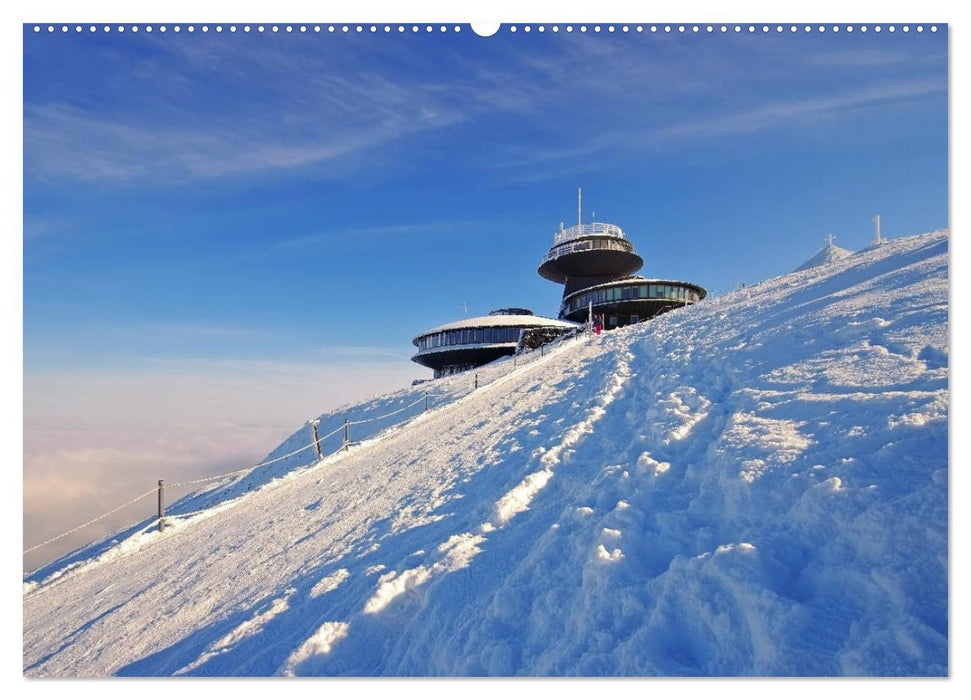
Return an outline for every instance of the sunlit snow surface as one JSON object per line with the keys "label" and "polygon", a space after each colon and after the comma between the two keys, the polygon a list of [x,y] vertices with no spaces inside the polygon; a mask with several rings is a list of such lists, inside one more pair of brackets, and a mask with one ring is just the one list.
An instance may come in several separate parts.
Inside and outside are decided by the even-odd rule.
{"label": "sunlit snow surface", "polygon": [[[480,371],[503,377],[470,393],[468,375],[433,381],[323,417],[321,434],[339,425],[345,412],[376,415],[412,402],[428,388],[445,405],[313,467],[306,451],[274,470],[217,486],[177,504],[173,529],[161,534],[135,530],[40,571],[24,588],[24,669],[29,676],[176,675],[831,675],[941,675],[947,670],[947,481],[948,335],[947,235],[938,232],[894,241],[876,249],[710,300],[640,325],[572,342],[523,368],[506,361]],[[275,455],[306,443],[303,427]]]}

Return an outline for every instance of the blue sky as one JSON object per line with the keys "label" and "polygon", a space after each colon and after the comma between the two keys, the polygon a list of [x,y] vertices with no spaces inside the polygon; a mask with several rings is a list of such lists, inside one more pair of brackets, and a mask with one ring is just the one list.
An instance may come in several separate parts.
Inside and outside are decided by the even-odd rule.
{"label": "blue sky", "polygon": [[[813,254],[831,232],[839,245],[858,250],[872,238],[872,215],[881,214],[885,236],[904,236],[948,226],[947,32],[738,34],[507,32],[485,39],[469,32],[384,34],[160,32],[33,32],[30,24],[23,31],[23,242],[24,532],[28,546],[82,522],[165,480],[213,474],[254,463],[311,417],[350,401],[402,386],[431,372],[410,362],[412,337],[426,328],[502,306],[527,306],[540,314],[555,315],[562,290],[535,273],[559,223],[575,221],[576,187],[583,186],[585,215],[623,226],[645,260],[644,275],[695,281],[716,294],[792,270]],[[124,511],[25,560],[27,568],[145,515]]]}
{"label": "blue sky", "polygon": [[130,33],[37,33],[24,29],[24,371],[114,370],[188,360],[331,363],[408,359],[413,335],[428,327],[503,305],[526,306],[541,314],[555,314],[561,290],[534,272],[560,221],[574,221],[576,186],[583,186],[586,213],[623,226],[647,262],[641,274],[695,281],[716,293],[792,270],[834,234],[838,245],[860,249],[872,236],[871,216],[880,212],[885,236],[906,235],[947,226],[947,73],[945,33],[701,34],[502,32],[486,40],[465,31],[445,34]]}

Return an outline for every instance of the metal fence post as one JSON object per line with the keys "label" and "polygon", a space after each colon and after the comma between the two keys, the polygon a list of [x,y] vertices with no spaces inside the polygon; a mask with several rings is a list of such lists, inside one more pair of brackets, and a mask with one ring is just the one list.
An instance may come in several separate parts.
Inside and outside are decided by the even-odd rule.
{"label": "metal fence post", "polygon": [[474,378],[474,389],[477,389],[478,387],[478,377],[477,373],[475,373]]}
{"label": "metal fence post", "polygon": [[349,429],[348,420],[349,419],[345,418],[344,423],[344,443],[343,447],[346,449],[349,444]]}
{"label": "metal fence post", "polygon": [[428,410],[428,392],[426,391],[424,395],[424,409],[426,413]]}
{"label": "metal fence post", "polygon": [[164,480],[158,480],[158,526],[159,532],[162,532],[164,525]]}

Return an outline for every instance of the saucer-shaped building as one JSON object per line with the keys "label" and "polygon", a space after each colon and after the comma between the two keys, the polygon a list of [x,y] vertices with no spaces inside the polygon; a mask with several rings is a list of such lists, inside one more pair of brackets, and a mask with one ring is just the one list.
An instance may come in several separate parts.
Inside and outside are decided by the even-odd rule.
{"label": "saucer-shaped building", "polygon": [[471,369],[515,353],[524,333],[544,331],[553,336],[575,330],[579,325],[573,322],[536,316],[528,309],[515,308],[493,310],[489,315],[465,319],[435,327],[420,334],[413,341],[419,352],[411,358],[414,362],[433,369],[436,378]]}
{"label": "saucer-shaped building", "polygon": [[558,230],[553,243],[537,271],[545,279],[565,285],[559,315],[560,319],[585,323],[591,314],[602,314],[605,328],[610,329],[646,320],[666,311],[700,301],[708,294],[705,289],[693,283],[632,275],[644,264],[621,228],[613,224],[595,222]]}

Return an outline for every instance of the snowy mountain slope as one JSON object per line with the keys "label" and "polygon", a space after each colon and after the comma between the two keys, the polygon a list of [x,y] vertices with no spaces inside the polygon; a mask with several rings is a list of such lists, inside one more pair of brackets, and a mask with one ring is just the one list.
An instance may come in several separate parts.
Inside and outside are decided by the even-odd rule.
{"label": "snowy mountain slope", "polygon": [[[24,593],[24,666],[26,675],[295,675],[564,674],[568,675],[947,674],[947,234],[937,232],[891,242],[878,249],[776,279],[625,329],[565,344],[546,357],[502,375],[496,381],[358,447],[245,492],[224,492],[204,514],[160,535],[144,535],[109,550],[117,553]],[[458,393],[462,376],[427,383],[428,388]]]}

